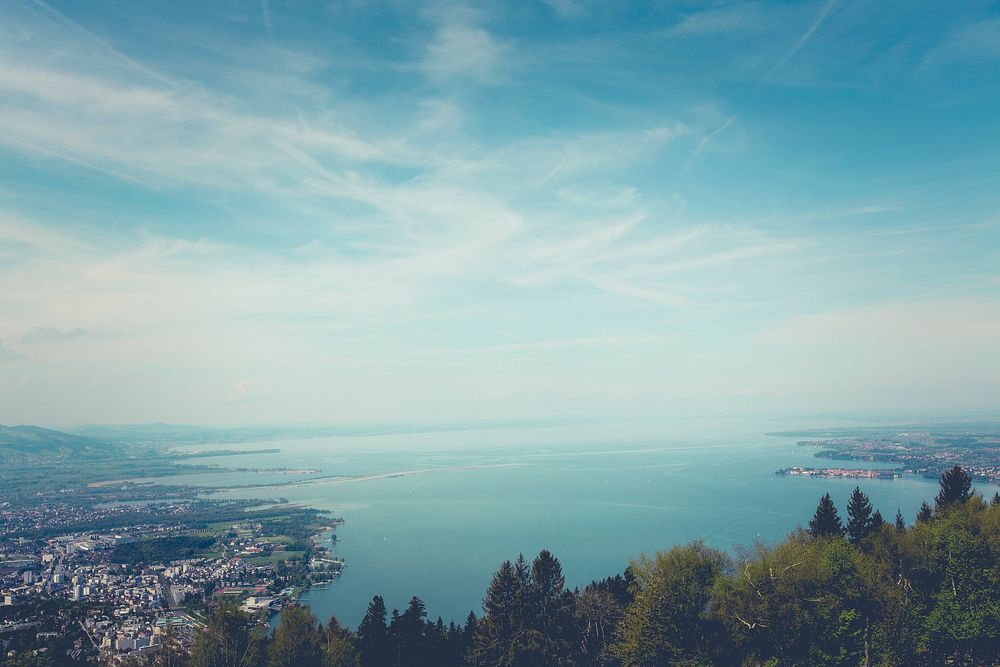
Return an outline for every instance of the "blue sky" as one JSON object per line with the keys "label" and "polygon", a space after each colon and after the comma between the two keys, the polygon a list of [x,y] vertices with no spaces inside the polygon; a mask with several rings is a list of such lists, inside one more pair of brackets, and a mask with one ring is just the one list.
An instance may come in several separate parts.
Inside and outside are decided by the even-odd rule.
{"label": "blue sky", "polygon": [[997,410],[1000,390],[1000,12],[994,2],[602,2],[567,0],[469,5],[447,2],[43,2],[0,3],[0,423],[168,422],[216,424],[490,418],[852,412],[918,414]]}

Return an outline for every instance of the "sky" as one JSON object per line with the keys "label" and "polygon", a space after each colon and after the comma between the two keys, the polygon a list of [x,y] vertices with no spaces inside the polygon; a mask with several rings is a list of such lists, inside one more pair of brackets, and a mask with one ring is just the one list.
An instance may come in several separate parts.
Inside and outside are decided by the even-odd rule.
{"label": "sky", "polygon": [[496,3],[265,0],[89,2],[13,0],[0,3],[0,422],[60,426],[86,423],[305,424],[387,421],[826,413],[953,414],[1000,413],[1000,6],[986,2],[603,2],[555,0]]}

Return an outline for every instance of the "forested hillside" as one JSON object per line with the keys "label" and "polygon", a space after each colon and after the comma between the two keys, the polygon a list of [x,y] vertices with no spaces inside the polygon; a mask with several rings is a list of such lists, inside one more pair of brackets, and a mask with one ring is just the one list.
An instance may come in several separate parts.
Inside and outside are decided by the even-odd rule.
{"label": "forested hillside", "polygon": [[0,425],[0,463],[25,463],[63,461],[70,459],[105,459],[120,453],[120,447],[86,437],[28,425],[14,426]]}
{"label": "forested hillside", "polygon": [[[272,637],[234,607],[216,607],[185,662],[191,667],[383,666],[478,665],[530,666],[545,665],[996,665],[1000,654],[1000,497],[987,501],[973,492],[969,477],[958,467],[945,474],[933,508],[927,504],[914,525],[907,526],[898,512],[894,522],[886,522],[857,489],[843,518],[828,496],[823,496],[807,529],[797,529],[778,545],[756,544],[732,556],[696,542],[635,560],[623,573],[576,590],[566,589],[559,561],[545,550],[530,562],[523,557],[501,564],[485,594],[481,616],[472,615],[461,625],[430,620],[421,600],[414,597],[405,610],[388,612],[381,597],[375,597],[357,630],[341,627],[334,618],[321,626],[305,607],[285,610]],[[185,659],[166,648],[149,660],[182,665]]]}

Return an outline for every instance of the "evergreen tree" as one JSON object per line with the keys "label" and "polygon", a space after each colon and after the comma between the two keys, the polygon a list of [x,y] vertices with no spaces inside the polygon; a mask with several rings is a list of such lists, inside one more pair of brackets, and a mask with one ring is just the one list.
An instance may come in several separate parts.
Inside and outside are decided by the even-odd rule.
{"label": "evergreen tree", "polygon": [[409,602],[407,609],[400,615],[395,615],[391,628],[391,633],[396,643],[397,658],[396,663],[399,667],[415,667],[432,664],[428,659],[425,638],[425,622],[426,614],[425,605],[419,597],[413,596]]}
{"label": "evergreen tree", "polygon": [[556,623],[556,616],[565,585],[560,562],[548,550],[542,550],[534,560],[532,566],[528,600],[532,623],[538,630],[546,630]]}
{"label": "evergreen tree", "polygon": [[452,654],[457,656],[455,664],[466,664],[466,659],[471,653],[472,646],[479,627],[479,621],[474,612],[470,611],[463,627],[457,627],[450,640]]}
{"label": "evergreen tree", "polygon": [[956,465],[942,474],[940,480],[940,491],[935,500],[935,507],[939,511],[957,503],[964,503],[972,496],[972,479],[960,466]]}
{"label": "evergreen tree", "polygon": [[473,611],[470,611],[467,617],[466,622],[462,630],[463,639],[466,643],[470,643],[475,635],[478,626],[479,620]]}
{"label": "evergreen tree", "polygon": [[514,620],[513,626],[516,630],[523,626],[529,615],[531,576],[530,567],[523,553],[520,553],[514,564],[514,572],[516,584],[515,606],[511,613]]}
{"label": "evergreen tree", "polygon": [[1000,505],[1000,492],[996,492],[992,498],[991,501],[991,505],[995,506]]}
{"label": "evergreen tree", "polygon": [[485,614],[483,621],[488,623],[498,634],[498,638],[508,642],[520,624],[521,600],[523,594],[521,576],[510,561],[505,561],[494,575],[488,588],[483,603]]}
{"label": "evergreen tree", "polygon": [[876,509],[871,519],[869,530],[869,534],[877,534],[881,532],[882,526],[886,523],[879,510]]}
{"label": "evergreen tree", "polygon": [[553,653],[568,659],[572,656],[576,641],[576,625],[574,615],[575,595],[565,590],[565,581],[559,560],[546,550],[541,550],[532,563],[528,601],[530,613],[528,620],[529,629],[540,634],[536,642],[543,647],[542,653]]}
{"label": "evergreen tree", "polygon": [[906,528],[905,520],[902,514],[900,509],[897,509],[897,512],[895,520],[895,529],[900,532],[904,531]]}
{"label": "evergreen tree", "polygon": [[360,663],[365,667],[377,667],[383,665],[391,665],[395,657],[387,623],[387,611],[382,596],[375,595],[369,605],[367,611],[358,628],[358,645],[360,653]]}
{"label": "evergreen tree", "polygon": [[500,664],[514,637],[521,627],[523,593],[521,576],[512,563],[508,560],[502,563],[499,569],[493,576],[483,601],[484,616],[482,620],[475,624],[475,635],[469,649],[468,662],[473,665],[495,665]]}
{"label": "evergreen tree", "polygon": [[543,550],[530,566],[522,554],[513,565],[507,560],[494,576],[483,602],[485,616],[477,625],[475,636],[467,660],[474,665],[540,666],[572,661],[572,645],[569,638],[573,636],[572,595],[564,590],[564,580],[559,562],[551,553]]}
{"label": "evergreen tree", "polygon": [[459,664],[460,654],[453,654],[449,645],[450,638],[455,634],[456,627],[453,622],[448,628],[444,624],[443,619],[439,616],[435,622],[425,622],[424,634],[423,658],[425,664],[431,667],[440,667]]}
{"label": "evergreen tree", "polygon": [[933,515],[932,511],[929,505],[925,502],[923,502],[916,516],[916,522],[921,523],[929,521]]}
{"label": "evergreen tree", "polygon": [[872,528],[871,524],[872,507],[867,496],[856,486],[849,501],[847,510],[849,518],[847,526],[847,533],[851,543],[857,545],[869,534]]}
{"label": "evergreen tree", "polygon": [[823,495],[818,505],[815,513],[809,524],[809,532],[814,537],[827,537],[842,536],[844,533],[844,528],[836,508],[829,494],[829,493]]}
{"label": "evergreen tree", "polygon": [[400,627],[400,613],[398,609],[393,609],[388,626],[388,633],[391,641],[395,645],[397,639],[396,635]]}

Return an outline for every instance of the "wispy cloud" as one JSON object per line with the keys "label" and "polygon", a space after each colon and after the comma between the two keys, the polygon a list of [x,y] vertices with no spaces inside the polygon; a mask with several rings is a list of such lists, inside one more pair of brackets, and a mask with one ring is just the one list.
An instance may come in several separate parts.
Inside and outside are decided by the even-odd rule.
{"label": "wispy cloud", "polygon": [[689,304],[689,300],[677,294],[661,290],[638,286],[610,278],[580,274],[582,279],[598,288],[611,294],[629,298],[637,298],[672,307],[681,307]]}
{"label": "wispy cloud", "polygon": [[836,346],[927,345],[948,347],[949,354],[955,354],[967,346],[975,347],[1000,339],[1000,306],[993,300],[959,298],[953,299],[887,303],[791,318],[775,327],[766,336],[781,343],[809,346]]}
{"label": "wispy cloud", "polygon": [[806,31],[802,33],[789,50],[774,65],[767,73],[762,80],[762,84],[767,84],[773,79],[774,75],[792,59],[812,37],[826,19],[831,11],[837,4],[840,0],[827,0],[822,6],[810,25]]}
{"label": "wispy cloud", "polygon": [[422,66],[425,73],[432,79],[441,81],[456,78],[482,83],[495,82],[501,75],[510,55],[506,47],[477,22],[469,11],[458,11],[455,16],[449,16],[443,20],[434,37],[427,46]]}
{"label": "wispy cloud", "polygon": [[578,18],[585,16],[589,13],[586,3],[580,0],[544,0],[545,4],[547,5],[560,16],[564,18]]}
{"label": "wispy cloud", "polygon": [[741,2],[732,5],[707,9],[687,14],[677,23],[669,28],[668,34],[676,36],[699,36],[757,31],[772,24],[771,9],[763,3],[755,2]]}
{"label": "wispy cloud", "polygon": [[541,351],[541,352],[573,348],[607,347],[620,348],[633,348],[638,345],[659,343],[664,340],[662,336],[640,335],[607,335],[576,338],[571,338],[509,343],[471,347],[456,347],[432,349],[420,352],[418,356],[434,356],[432,357],[463,355],[501,354],[511,352]]}
{"label": "wispy cloud", "polygon": [[[591,3],[556,2],[531,8],[392,5],[384,22],[351,3],[320,14],[273,14],[269,2],[247,3],[232,15],[210,12],[171,31],[173,14],[113,12],[92,25],[85,10],[62,13],[42,1],[0,6],[0,154],[9,183],[0,191],[0,357],[27,382],[0,382],[0,420],[32,421],[43,396],[67,406],[67,420],[178,419],[188,421],[335,419],[342,413],[385,418],[387,412],[544,411],[554,396],[572,413],[615,399],[622,410],[661,406],[667,396],[730,400],[749,386],[760,403],[778,401],[795,382],[779,351],[793,348],[802,378],[829,366],[799,341],[831,331],[869,351],[893,336],[962,357],[949,334],[922,337],[906,327],[942,327],[906,309],[932,292],[942,311],[989,337],[996,291],[994,209],[986,168],[917,171],[909,166],[935,154],[935,142],[902,142],[906,128],[873,123],[872,110],[848,105],[831,90],[809,91],[832,108],[852,108],[851,122],[786,104],[777,111],[763,99],[778,90],[752,85],[833,40],[818,39],[819,30],[844,27],[857,17],[833,2],[804,9],[769,3],[715,5],[694,11],[664,4],[649,18]],[[950,26],[936,43],[980,45],[936,57],[939,68],[981,57],[992,26],[963,18],[966,32]],[[899,153],[891,168],[875,168],[857,127],[886,139],[885,154]],[[851,326],[890,330],[868,346]],[[860,307],[873,300],[893,305],[885,319]],[[941,145],[959,146],[966,137],[940,128]],[[989,132],[979,132],[977,151],[992,154]],[[981,299],[982,310],[955,304],[963,295]],[[536,32],[520,23],[528,15],[547,24]],[[337,18],[320,30],[309,21]]]}
{"label": "wispy cloud", "polygon": [[259,0],[260,4],[260,9],[262,21],[265,27],[268,36],[273,38],[273,30],[269,0]]}
{"label": "wispy cloud", "polygon": [[690,171],[702,154],[716,138],[728,129],[738,117],[738,114],[734,114],[729,117],[720,125],[702,138],[698,143],[687,159],[684,169],[685,172]]}
{"label": "wispy cloud", "polygon": [[[89,54],[93,53],[98,58],[108,58],[115,64],[154,80],[173,88],[180,87],[177,82],[154,69],[147,67],[135,59],[131,58],[112,46],[109,42],[57,10],[43,0],[31,0],[32,4],[37,7],[63,37],[67,37],[73,40],[82,40],[87,45],[84,53]],[[56,38],[57,43],[64,40]]]}
{"label": "wispy cloud", "polygon": [[991,18],[955,28],[942,43],[930,50],[925,56],[921,64],[924,69],[948,64],[981,61],[995,61],[1000,58],[1000,18]]}
{"label": "wispy cloud", "polygon": [[248,380],[242,379],[237,381],[226,397],[231,401],[235,401],[243,399],[252,388],[252,383]]}

